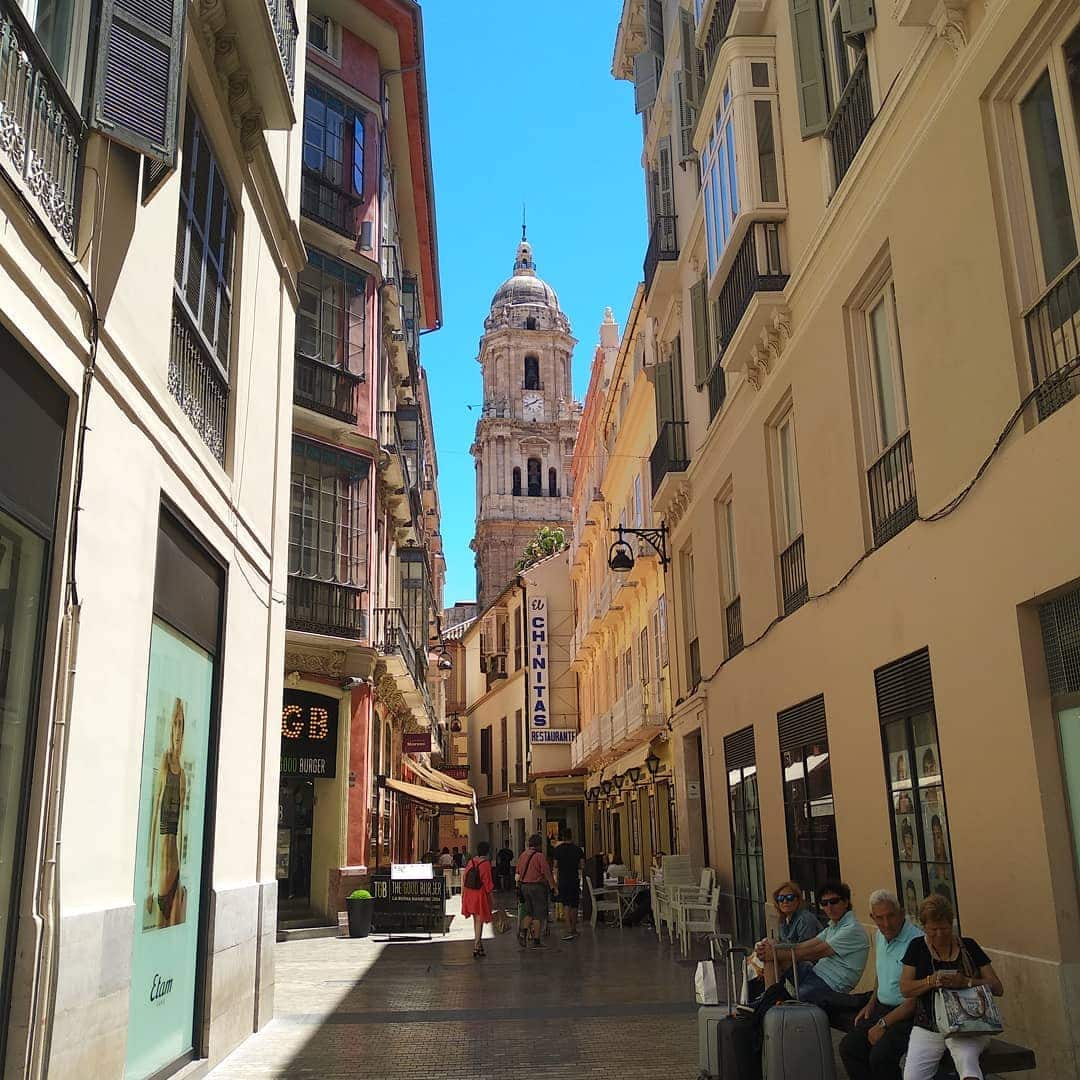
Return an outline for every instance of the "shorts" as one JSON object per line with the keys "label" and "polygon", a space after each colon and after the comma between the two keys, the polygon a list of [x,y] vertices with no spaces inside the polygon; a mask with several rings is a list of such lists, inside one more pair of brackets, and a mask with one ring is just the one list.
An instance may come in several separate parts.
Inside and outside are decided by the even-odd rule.
{"label": "shorts", "polygon": [[580,881],[576,878],[564,880],[560,877],[558,896],[558,900],[567,907],[575,909],[580,907],[581,892]]}
{"label": "shorts", "polygon": [[546,922],[548,913],[548,886],[543,882],[537,883],[528,883],[521,886],[525,907],[525,913],[528,917]]}

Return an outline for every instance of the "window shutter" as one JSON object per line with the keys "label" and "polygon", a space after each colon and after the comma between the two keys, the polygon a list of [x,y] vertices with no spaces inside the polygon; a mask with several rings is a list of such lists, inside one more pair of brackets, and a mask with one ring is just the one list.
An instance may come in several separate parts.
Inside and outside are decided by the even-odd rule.
{"label": "window shutter", "polygon": [[708,323],[707,310],[706,281],[702,279],[691,287],[690,293],[694,348],[695,384],[700,387],[707,379],[709,370]]}
{"label": "window shutter", "polygon": [[656,421],[658,432],[663,423],[674,420],[674,398],[672,380],[672,362],[668,360],[656,365],[654,369],[654,384],[656,411]]}
{"label": "window shutter", "polygon": [[873,0],[840,0],[840,14],[842,30],[844,34],[864,33],[874,29],[876,22],[875,6]]}
{"label": "window shutter", "polygon": [[788,751],[799,751],[806,746],[827,741],[827,726],[824,695],[818,695],[797,705],[784,710],[777,714],[779,745],[781,753]]}
{"label": "window shutter", "polygon": [[659,141],[658,148],[658,154],[659,214],[665,216],[674,216],[674,203],[671,137],[667,136]]}
{"label": "window shutter", "polygon": [[1080,590],[1075,590],[1057,599],[1040,606],[1039,613],[1051,693],[1057,695],[1080,693]]}
{"label": "window shutter", "polygon": [[661,59],[655,54],[647,50],[634,56],[634,81],[635,111],[640,114],[654,105],[657,95],[661,70]]}
{"label": "window shutter", "polygon": [[697,110],[701,107],[704,95],[703,58],[695,43],[695,24],[693,15],[688,9],[680,8],[680,22],[682,57],[682,63],[685,79],[685,89],[690,105]]}
{"label": "window shutter", "polygon": [[923,649],[875,670],[875,687],[879,717],[881,724],[934,710],[934,700],[929,653],[927,648]]}
{"label": "window shutter", "polygon": [[825,61],[823,50],[818,0],[789,0],[794,41],[794,50],[802,135],[805,139],[825,131],[829,117]]}
{"label": "window shutter", "polygon": [[693,139],[697,118],[697,111],[690,101],[688,91],[689,80],[685,71],[676,71],[673,75],[673,106],[677,111],[679,126],[679,160],[684,161],[695,158]]}
{"label": "window shutter", "polygon": [[103,134],[155,160],[174,165],[177,153],[185,5],[181,0],[104,0],[101,11],[94,91],[91,106],[91,125]]}
{"label": "window shutter", "polygon": [[752,768],[755,764],[755,743],[753,726],[749,726],[724,738],[724,748],[725,766],[727,770]]}

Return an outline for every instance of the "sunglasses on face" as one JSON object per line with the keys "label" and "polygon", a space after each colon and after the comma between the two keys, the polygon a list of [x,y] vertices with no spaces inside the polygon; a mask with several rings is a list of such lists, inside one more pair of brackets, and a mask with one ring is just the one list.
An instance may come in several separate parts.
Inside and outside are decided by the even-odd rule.
{"label": "sunglasses on face", "polygon": [[779,894],[775,897],[776,903],[781,903],[797,901],[799,898],[797,894],[789,893],[784,894]]}
{"label": "sunglasses on face", "polygon": [[844,903],[843,899],[839,897],[829,897],[825,898],[822,898],[820,902],[823,906],[830,907]]}

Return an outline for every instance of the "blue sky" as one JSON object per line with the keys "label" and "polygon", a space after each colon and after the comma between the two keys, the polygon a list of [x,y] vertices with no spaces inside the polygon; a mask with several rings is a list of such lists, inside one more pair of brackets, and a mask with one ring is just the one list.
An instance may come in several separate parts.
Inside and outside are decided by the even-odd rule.
{"label": "blue sky", "polygon": [[611,305],[621,326],[641,274],[647,235],[641,166],[641,124],[633,109],[632,86],[614,80],[609,72],[622,0],[548,0],[530,5],[504,0],[425,0],[423,13],[444,321],[443,329],[423,337],[422,358],[430,379],[439,463],[443,538],[448,564],[445,604],[475,599],[475,573],[469,544],[474,529],[475,483],[470,448],[481,396],[478,343],[494,290],[510,274],[520,231],[521,203],[527,203],[528,231],[539,273],[556,291],[579,343],[574,356],[575,389],[583,397],[604,307]]}

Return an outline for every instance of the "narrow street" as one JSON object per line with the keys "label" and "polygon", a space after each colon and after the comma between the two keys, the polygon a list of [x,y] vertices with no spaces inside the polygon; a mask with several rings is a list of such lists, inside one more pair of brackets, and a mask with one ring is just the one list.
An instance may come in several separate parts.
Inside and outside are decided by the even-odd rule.
{"label": "narrow street", "polygon": [[[553,927],[544,950],[521,951],[512,932],[485,942],[488,957],[475,961],[471,954],[471,930],[458,915],[445,938],[387,943],[381,933],[365,940],[328,938],[281,943],[277,948],[276,1018],[210,1074],[213,1080],[252,1080],[271,1077],[365,1078],[369,1080],[546,1080],[618,1076],[630,1080],[697,1077],[697,1033],[692,964],[647,928],[584,928],[578,940],[565,944],[559,927]],[[458,911],[456,896],[447,909]]]}

